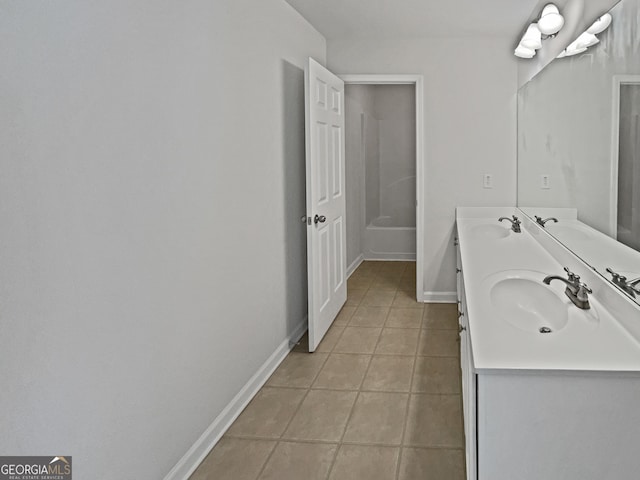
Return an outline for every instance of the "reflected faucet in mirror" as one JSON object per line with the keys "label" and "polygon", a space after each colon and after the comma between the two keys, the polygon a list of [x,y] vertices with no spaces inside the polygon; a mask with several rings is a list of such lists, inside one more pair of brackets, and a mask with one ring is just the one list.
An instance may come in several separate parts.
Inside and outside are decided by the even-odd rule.
{"label": "reflected faucet in mirror", "polygon": [[558,223],[558,219],[554,217],[550,217],[546,219],[543,220],[541,217],[536,215],[535,218],[536,222],[543,227],[545,227],[545,224],[549,221],[553,221],[554,223]]}
{"label": "reflected faucet in mirror", "polygon": [[634,298],[638,295],[640,295],[640,288],[636,287],[640,284],[640,277],[630,281],[628,281],[626,276],[621,275],[607,266],[606,271],[611,274],[612,278],[612,282],[619,287],[625,292],[630,295]]}
{"label": "reflected faucet in mirror", "polygon": [[521,226],[520,228],[521,222],[517,216],[513,215],[512,218],[514,219],[510,219],[507,217],[500,217],[497,221],[501,222],[504,220],[511,222],[512,226],[511,225],[511,230],[516,233],[521,233]]}

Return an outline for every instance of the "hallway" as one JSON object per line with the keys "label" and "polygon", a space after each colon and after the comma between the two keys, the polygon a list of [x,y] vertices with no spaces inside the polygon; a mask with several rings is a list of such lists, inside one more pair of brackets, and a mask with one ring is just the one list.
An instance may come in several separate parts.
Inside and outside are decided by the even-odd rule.
{"label": "hallway", "polygon": [[366,261],[349,277],[347,302],[315,353],[307,354],[306,335],[287,357],[192,476],[190,480],[347,480],[461,480],[465,477],[457,315],[456,305],[451,304],[420,304],[415,301],[415,262],[374,262]]}

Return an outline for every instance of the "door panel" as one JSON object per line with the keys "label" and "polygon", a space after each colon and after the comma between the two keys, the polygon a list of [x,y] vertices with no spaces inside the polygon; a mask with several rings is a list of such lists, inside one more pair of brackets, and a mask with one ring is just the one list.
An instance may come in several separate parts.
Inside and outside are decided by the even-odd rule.
{"label": "door panel", "polygon": [[307,221],[309,324],[309,350],[313,353],[324,336],[346,300],[346,235],[344,220],[346,212],[344,162],[344,82],[311,58],[306,73],[306,123]]}

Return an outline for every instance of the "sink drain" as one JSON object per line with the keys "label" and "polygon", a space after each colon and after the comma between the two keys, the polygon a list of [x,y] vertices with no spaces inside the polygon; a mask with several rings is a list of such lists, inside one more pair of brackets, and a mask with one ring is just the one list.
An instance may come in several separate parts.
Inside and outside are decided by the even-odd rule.
{"label": "sink drain", "polygon": [[545,327],[541,327],[539,330],[540,333],[550,333],[552,332],[551,328],[544,326]]}

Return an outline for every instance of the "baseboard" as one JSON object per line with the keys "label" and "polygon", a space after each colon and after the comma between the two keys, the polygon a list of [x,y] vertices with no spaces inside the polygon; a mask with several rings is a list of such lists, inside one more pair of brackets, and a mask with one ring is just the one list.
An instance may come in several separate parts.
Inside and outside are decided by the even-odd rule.
{"label": "baseboard", "polygon": [[387,253],[367,252],[364,259],[374,261],[416,261],[416,253]]}
{"label": "baseboard", "polygon": [[348,266],[347,271],[347,278],[349,278],[353,273],[360,265],[364,260],[364,258],[363,254],[361,254]]}
{"label": "baseboard", "polygon": [[457,303],[457,292],[429,292],[427,291],[423,293],[423,297],[424,303]]}
{"label": "baseboard", "polygon": [[268,379],[307,330],[307,317],[289,337],[285,339],[212,423],[164,478],[164,480],[187,480],[217,443],[223,435]]}

